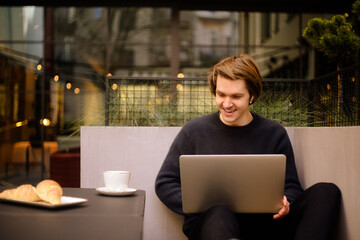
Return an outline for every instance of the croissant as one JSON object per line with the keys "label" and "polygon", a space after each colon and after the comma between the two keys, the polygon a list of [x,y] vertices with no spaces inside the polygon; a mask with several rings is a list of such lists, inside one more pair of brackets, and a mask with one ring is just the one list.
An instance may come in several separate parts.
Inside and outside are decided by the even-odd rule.
{"label": "croissant", "polygon": [[51,180],[43,180],[36,186],[36,190],[40,199],[51,204],[60,204],[61,202],[61,197],[63,193],[61,186],[55,181]]}
{"label": "croissant", "polygon": [[10,189],[3,191],[5,192],[0,193],[0,197],[7,199],[21,200],[24,201],[33,201],[31,202],[39,201],[41,200],[36,190],[32,185],[28,184],[25,184],[20,186],[15,189]]}
{"label": "croissant", "polygon": [[0,198],[11,199],[15,200],[30,201],[32,202],[41,201],[47,202],[51,204],[61,204],[61,197],[63,192],[61,187],[56,181],[50,180],[42,180],[36,187],[36,188],[29,184],[24,184],[14,189],[9,189],[4,191],[0,194]]}
{"label": "croissant", "polygon": [[1,193],[0,192],[0,197],[3,198],[7,199],[11,199],[13,195],[16,190],[17,189],[8,189],[6,190]]}

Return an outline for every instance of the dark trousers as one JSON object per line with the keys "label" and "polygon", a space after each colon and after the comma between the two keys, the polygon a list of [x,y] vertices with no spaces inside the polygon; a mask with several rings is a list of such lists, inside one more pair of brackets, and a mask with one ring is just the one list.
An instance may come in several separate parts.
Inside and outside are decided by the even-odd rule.
{"label": "dark trousers", "polygon": [[304,191],[302,195],[290,204],[290,213],[284,218],[277,220],[273,220],[273,214],[235,214],[222,206],[216,206],[201,214],[186,216],[183,228],[184,233],[192,240],[202,239],[207,240],[228,240],[232,239],[251,240],[259,239],[314,240],[327,240],[331,239],[338,219],[340,209],[341,195],[339,188],[335,185],[331,183],[318,183]]}

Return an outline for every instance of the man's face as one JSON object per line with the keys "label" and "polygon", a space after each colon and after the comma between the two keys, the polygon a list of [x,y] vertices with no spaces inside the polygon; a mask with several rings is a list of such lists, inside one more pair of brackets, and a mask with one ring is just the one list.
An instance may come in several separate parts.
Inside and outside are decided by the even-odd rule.
{"label": "man's face", "polygon": [[244,126],[251,122],[252,116],[249,110],[250,94],[246,86],[245,80],[241,79],[235,80],[231,80],[227,79],[220,75],[217,76],[216,97],[216,103],[218,108],[220,112],[220,118],[224,124],[231,126]]}

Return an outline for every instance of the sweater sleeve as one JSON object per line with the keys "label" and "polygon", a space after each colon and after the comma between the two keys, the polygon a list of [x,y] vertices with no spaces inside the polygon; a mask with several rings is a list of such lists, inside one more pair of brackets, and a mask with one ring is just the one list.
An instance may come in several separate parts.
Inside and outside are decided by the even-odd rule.
{"label": "sweater sleeve", "polygon": [[279,139],[278,137],[279,141],[277,144],[277,148],[276,152],[279,153],[285,154],[287,159],[286,161],[286,165],[285,188],[285,195],[290,203],[296,199],[296,198],[300,196],[303,191],[300,182],[298,178],[297,169],[296,167],[294,155],[291,143],[286,131],[283,127],[282,130],[277,132],[280,134]]}
{"label": "sweater sleeve", "polygon": [[183,215],[182,204],[182,199],[180,178],[179,161],[179,156],[186,153],[190,152],[190,147],[187,140],[185,132],[184,131],[184,126],[176,137],[173,142],[158,174],[155,183],[155,191],[160,200],[170,209],[176,213]]}

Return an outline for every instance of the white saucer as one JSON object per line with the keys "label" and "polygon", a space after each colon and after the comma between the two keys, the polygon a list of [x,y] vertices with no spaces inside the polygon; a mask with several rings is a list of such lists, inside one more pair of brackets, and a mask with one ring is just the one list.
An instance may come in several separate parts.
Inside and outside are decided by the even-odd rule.
{"label": "white saucer", "polygon": [[130,188],[125,189],[127,190],[119,191],[114,191],[110,190],[105,187],[98,187],[100,188],[96,188],[96,191],[101,194],[105,195],[116,196],[126,196],[134,194],[137,190],[138,189]]}

